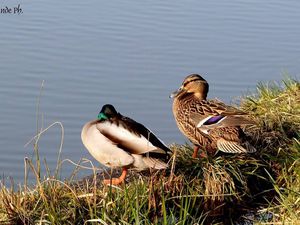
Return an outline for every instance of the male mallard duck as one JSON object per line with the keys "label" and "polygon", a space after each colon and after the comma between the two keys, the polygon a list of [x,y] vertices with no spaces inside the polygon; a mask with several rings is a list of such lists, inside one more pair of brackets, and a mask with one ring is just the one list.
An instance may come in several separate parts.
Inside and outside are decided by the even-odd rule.
{"label": "male mallard duck", "polygon": [[245,113],[233,107],[225,105],[225,104],[217,100],[208,100],[206,99],[209,88],[207,81],[197,74],[191,74],[185,78],[180,88],[169,96],[174,98],[173,105],[173,113],[178,126],[180,130],[195,146],[193,156],[195,158],[200,147],[204,149],[209,153],[214,153],[218,150],[228,153],[249,153],[257,151],[246,139],[246,136],[240,126],[254,123],[246,117]]}
{"label": "male mallard duck", "polygon": [[[166,162],[171,151],[165,144],[161,141],[148,129],[143,125],[133,120],[118,113],[112,105],[107,104],[102,107],[97,119],[89,122],[84,125],[81,135],[82,141],[85,146],[94,158],[106,166],[111,167],[123,167],[122,174],[119,178],[113,178],[111,183],[116,185],[124,181],[128,168],[135,168],[139,170],[143,170],[148,168],[159,169],[163,169],[168,166]],[[110,180],[104,180],[104,184],[109,184]]]}

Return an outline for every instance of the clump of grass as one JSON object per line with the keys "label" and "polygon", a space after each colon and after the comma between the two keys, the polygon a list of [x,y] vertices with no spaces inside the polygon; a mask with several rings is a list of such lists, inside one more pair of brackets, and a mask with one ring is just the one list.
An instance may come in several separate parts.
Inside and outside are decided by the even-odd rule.
{"label": "clump of grass", "polygon": [[255,95],[246,97],[242,102],[241,108],[246,111],[251,112],[251,114],[256,120],[259,125],[259,128],[263,131],[277,131],[286,136],[287,137],[295,136],[296,133],[299,132],[300,122],[300,83],[296,80],[289,78],[283,80],[281,85],[274,83],[265,84],[261,83],[257,86],[257,92]]}
{"label": "clump of grass", "polygon": [[260,211],[273,214],[273,218],[272,222],[284,222],[294,224],[300,223],[300,193],[299,189],[300,185],[300,147],[299,142],[300,132],[300,85],[299,81],[287,77],[281,84],[272,83],[268,84],[259,84],[257,88],[257,94],[255,95],[246,97],[242,102],[241,109],[248,111],[258,124],[258,128],[250,131],[251,135],[259,138],[258,144],[261,146],[260,151],[260,161],[270,166],[272,174],[268,174],[268,178],[272,183],[274,192],[277,194],[275,198],[268,206]]}
{"label": "clump of grass", "polygon": [[[192,149],[189,145],[170,145],[174,152],[169,169],[165,171],[147,171],[142,173],[130,172],[126,183],[118,187],[102,185],[101,180],[109,174],[102,172],[96,173],[84,179],[74,182],[75,173],[68,179],[63,181],[59,179],[57,170],[53,176],[48,173],[46,178],[41,178],[37,167],[41,164],[27,161],[28,165],[36,178],[36,186],[30,187],[26,184],[15,190],[13,185],[9,188],[2,183],[0,193],[0,215],[3,215],[2,223],[13,224],[160,224],[230,224],[240,220],[241,216],[250,211],[258,215],[256,223],[260,224],[278,222],[290,222],[295,224],[299,222],[300,212],[300,161],[300,146],[298,132],[300,127],[299,110],[300,106],[299,95],[299,82],[291,80],[284,80],[284,87],[259,85],[256,96],[246,97],[240,106],[249,113],[257,121],[258,126],[247,128],[247,132],[258,150],[256,154],[246,155],[219,154],[203,159],[191,159]],[[113,171],[111,176],[118,176],[117,172]],[[62,165],[59,161],[57,169]],[[268,215],[266,220],[263,215]]]}

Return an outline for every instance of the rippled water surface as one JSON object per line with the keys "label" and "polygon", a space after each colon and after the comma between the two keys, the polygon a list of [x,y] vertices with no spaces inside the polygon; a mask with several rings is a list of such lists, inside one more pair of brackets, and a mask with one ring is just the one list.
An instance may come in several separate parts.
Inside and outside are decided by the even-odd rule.
{"label": "rippled water surface", "polygon": [[[63,157],[76,161],[83,157],[92,159],[81,143],[80,134],[82,125],[87,121],[95,118],[103,104],[111,103],[123,114],[129,116],[151,128],[157,135],[167,143],[183,143],[187,140],[178,131],[172,115],[169,94],[179,86],[185,76],[191,73],[201,73],[210,83],[210,98],[216,97],[228,103],[237,97],[255,90],[258,81],[279,80],[286,71],[299,78],[300,64],[300,1],[241,1],[131,1],[127,0],[113,1],[60,1],[56,0],[28,1],[0,1],[1,8],[13,8],[20,4],[23,14],[0,14],[0,125],[0,171],[5,177],[11,176],[17,181],[22,181],[24,172],[24,157],[33,157],[33,145],[24,146],[36,133],[37,125],[45,127],[56,121],[62,122],[65,129]],[[51,170],[55,168],[57,153],[60,143],[60,127],[54,126],[40,138],[39,150],[42,158],[46,158]],[[62,167],[63,177],[69,176],[73,167],[66,162]],[[41,84],[44,79],[44,85],[39,103],[37,105]],[[36,115],[39,104],[39,116]]]}

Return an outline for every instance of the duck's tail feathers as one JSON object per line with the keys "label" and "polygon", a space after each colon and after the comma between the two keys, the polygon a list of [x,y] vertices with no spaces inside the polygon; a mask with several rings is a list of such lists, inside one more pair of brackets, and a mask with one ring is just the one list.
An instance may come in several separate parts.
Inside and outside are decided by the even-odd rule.
{"label": "duck's tail feathers", "polygon": [[161,169],[166,169],[168,166],[168,164],[156,158],[148,157],[144,157],[143,160],[145,163],[149,168],[158,169],[158,170]]}
{"label": "duck's tail feathers", "polygon": [[159,159],[165,161],[165,162],[169,160],[171,157],[173,153],[173,151],[167,147],[163,148],[165,149],[159,148],[157,148],[150,151],[144,154],[147,156],[151,156],[150,157]]}
{"label": "duck's tail feathers", "polygon": [[228,141],[224,139],[219,139],[217,142],[217,146],[220,151],[227,153],[251,153],[256,152],[256,150],[249,142],[245,142],[242,144],[239,143],[234,141]]}

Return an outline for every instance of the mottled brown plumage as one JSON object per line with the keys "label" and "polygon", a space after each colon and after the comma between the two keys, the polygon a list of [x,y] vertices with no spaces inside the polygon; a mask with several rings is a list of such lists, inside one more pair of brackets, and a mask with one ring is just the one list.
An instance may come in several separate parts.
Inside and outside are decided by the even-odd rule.
{"label": "mottled brown plumage", "polygon": [[[249,144],[241,127],[242,125],[251,124],[255,124],[247,117],[246,113],[235,108],[227,105],[217,100],[208,100],[206,99],[209,88],[207,81],[197,74],[193,74],[186,77],[178,91],[174,92],[170,97],[174,97],[173,108],[173,113],[179,129],[193,144],[205,150],[209,153],[213,154],[218,150],[229,153],[244,153],[257,151],[254,147]],[[195,152],[193,156],[197,153],[197,148],[195,148]]]}

